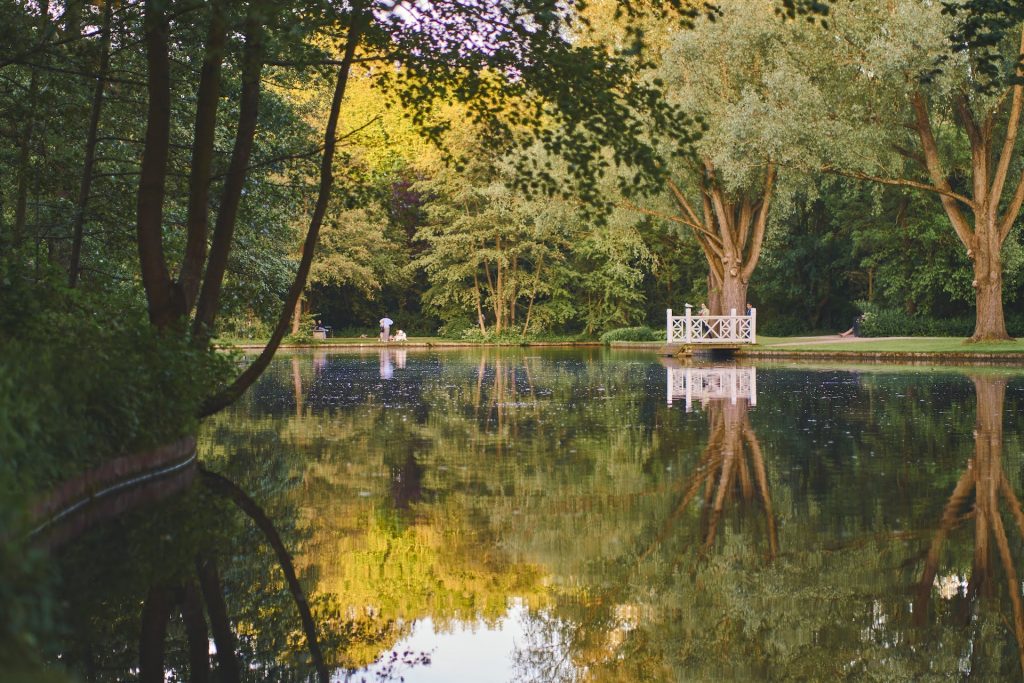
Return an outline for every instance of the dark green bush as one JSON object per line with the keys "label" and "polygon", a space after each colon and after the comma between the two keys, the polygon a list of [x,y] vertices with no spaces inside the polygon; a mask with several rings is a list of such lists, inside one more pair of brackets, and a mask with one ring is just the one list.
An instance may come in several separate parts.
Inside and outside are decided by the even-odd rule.
{"label": "dark green bush", "polygon": [[974,330],[974,317],[964,317],[937,319],[918,315],[908,314],[903,311],[890,309],[873,309],[866,312],[860,322],[858,332],[860,336],[871,337],[906,336],[937,337],[941,336],[954,337],[968,337]]}
{"label": "dark green bush", "polygon": [[38,490],[114,456],[152,447],[194,432],[199,424],[195,416],[203,399],[233,372],[232,359],[207,347],[193,345],[187,334],[175,331],[158,332],[149,324],[143,304],[127,294],[113,292],[91,293],[67,289],[55,279],[39,279],[20,273],[9,273],[0,282],[0,440],[4,445],[4,456],[0,461],[0,481],[23,492]]}
{"label": "dark green bush", "polygon": [[767,319],[763,319],[759,316],[757,322],[757,333],[761,335],[782,337],[789,336],[796,336],[806,334],[810,332],[808,325],[807,320],[795,316],[787,315],[773,316]]}
{"label": "dark green bush", "polygon": [[653,341],[658,341],[664,339],[664,333],[658,332],[646,326],[620,328],[607,331],[600,336],[600,341],[606,344],[615,341],[636,341],[640,342]]}
{"label": "dark green bush", "polygon": [[[62,273],[37,273],[28,259],[0,259],[0,585],[0,603],[4,604],[5,618],[0,620],[0,670],[4,659],[22,660],[54,627],[54,606],[46,582],[45,565],[23,542],[29,504],[50,487],[114,456],[150,448],[195,432],[198,425],[196,414],[203,399],[234,372],[232,357],[215,352],[207,345],[194,345],[184,331],[157,331],[149,324],[144,304],[128,292],[108,289],[100,292],[67,289]],[[22,680],[44,680],[26,659],[28,675]]]}

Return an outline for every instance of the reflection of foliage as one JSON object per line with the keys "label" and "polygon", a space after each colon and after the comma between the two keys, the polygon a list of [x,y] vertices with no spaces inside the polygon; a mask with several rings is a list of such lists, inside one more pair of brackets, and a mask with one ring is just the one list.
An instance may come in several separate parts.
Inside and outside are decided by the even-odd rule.
{"label": "reflection of foliage", "polygon": [[[299,511],[299,525],[311,539],[299,559],[329,598],[329,631],[343,635],[339,661],[356,667],[392,649],[412,621],[431,614],[439,625],[497,619],[513,597],[523,597],[528,611],[516,663],[521,680],[689,680],[853,678],[875,680],[940,679],[963,668],[966,655],[978,675],[1012,676],[1018,666],[1014,634],[984,594],[968,626],[956,619],[953,601],[933,599],[934,622],[914,627],[906,588],[921,577],[906,559],[920,557],[972,445],[971,384],[957,371],[927,375],[906,372],[774,369],[758,373],[759,403],[755,408],[712,405],[691,416],[663,404],[663,370],[645,358],[586,352],[487,349],[468,353],[408,355],[408,364],[384,382],[376,364],[347,355],[303,357],[277,365],[245,406],[214,422],[206,440],[210,454],[236,452],[278,468],[274,480],[302,482],[281,497]],[[960,535],[945,544],[951,574],[966,576],[970,550]],[[1004,464],[1008,482],[1021,465],[1017,437],[1008,436]],[[1018,399],[1009,394],[1006,414],[1016,414]],[[715,498],[723,495],[714,525]]]}
{"label": "reflection of foliage", "polygon": [[[230,681],[232,669],[248,681],[292,680],[312,676],[309,647],[275,553],[267,545],[266,530],[258,531],[250,518],[220,495],[212,495],[208,487],[196,486],[185,493],[141,511],[133,512],[95,529],[60,551],[61,593],[67,623],[61,638],[46,645],[47,654],[72,670],[89,674],[90,680],[121,680],[126,673],[138,669],[143,679],[157,671],[167,671],[172,680],[195,680],[209,658],[207,637],[217,642],[214,672]],[[275,520],[292,546],[295,542],[294,525],[283,506],[274,505]],[[201,601],[204,597],[212,628],[208,637]],[[218,621],[216,602],[226,607],[226,621]]]}

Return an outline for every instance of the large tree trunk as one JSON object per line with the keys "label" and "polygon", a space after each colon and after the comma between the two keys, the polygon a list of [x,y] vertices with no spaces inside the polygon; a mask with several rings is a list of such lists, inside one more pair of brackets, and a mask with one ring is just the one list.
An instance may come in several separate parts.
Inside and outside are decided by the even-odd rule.
{"label": "large tree trunk", "polygon": [[720,307],[719,312],[712,308],[712,314],[729,315],[734,311],[738,314],[744,314],[747,296],[748,283],[744,281],[739,273],[734,274],[728,270],[723,279],[720,299],[719,303]]}
{"label": "large tree trunk", "polygon": [[1002,265],[1000,255],[979,254],[974,263],[976,318],[975,328],[971,341],[1006,339],[1010,339],[1005,323],[1002,292]]}
{"label": "large tree trunk", "polygon": [[708,307],[713,315],[720,315],[723,304],[723,287],[720,279],[717,275],[714,269],[714,264],[709,264],[709,273],[707,277]]}
{"label": "large tree trunk", "polygon": [[[976,305],[976,328],[969,341],[1008,340],[1002,305],[1002,273],[1001,248],[1024,206],[1024,174],[1020,174],[1000,216],[1012,163],[1017,156],[1015,150],[1024,104],[1024,85],[1019,81],[1006,92],[1012,97],[1003,140],[999,143],[995,138],[996,124],[995,117],[1002,107],[993,107],[979,116],[973,111],[970,97],[962,93],[953,97],[955,113],[970,144],[971,154],[971,189],[968,196],[955,192],[949,181],[950,176],[943,164],[933,129],[929,104],[923,92],[918,91],[911,94],[911,104],[922,155],[912,157],[923,163],[931,182],[927,185],[906,180],[881,180],[892,184],[910,186],[935,191],[955,232],[974,262]],[[1024,31],[1021,32],[1018,56],[1024,58]],[[973,227],[964,209],[975,215]],[[1024,76],[1024,72],[1018,65],[1017,76]]]}
{"label": "large tree trunk", "polygon": [[708,262],[708,304],[712,315],[728,315],[733,308],[739,313],[745,310],[749,281],[759,261],[777,171],[775,163],[769,160],[765,163],[763,184],[758,190],[750,189],[736,196],[729,195],[717,181],[715,170],[710,160],[704,160],[702,175],[697,184],[701,202],[695,207],[676,183],[669,179],[668,187],[677,205],[678,213],[672,217],[641,209],[643,213],[667,219],[691,229]]}
{"label": "large tree trunk", "polygon": [[[261,72],[264,54],[264,28],[258,15],[259,3],[251,5],[244,26],[245,41],[242,58],[242,82],[236,135],[224,183],[207,261],[206,271],[198,296],[193,332],[197,340],[203,340],[213,334],[216,316],[219,309],[221,291],[233,241],[234,231],[247,174],[257,124],[261,94]],[[191,217],[196,230],[206,230],[205,212],[200,219],[194,206]],[[195,258],[202,250],[203,244],[196,242],[188,252]],[[290,304],[283,313],[288,317],[292,313]],[[210,116],[215,115],[204,109],[204,113]]]}

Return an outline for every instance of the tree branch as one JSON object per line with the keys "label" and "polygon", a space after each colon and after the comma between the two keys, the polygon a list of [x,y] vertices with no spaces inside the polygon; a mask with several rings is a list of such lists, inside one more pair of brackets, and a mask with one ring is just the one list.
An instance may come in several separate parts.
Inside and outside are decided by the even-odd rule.
{"label": "tree branch", "polygon": [[1022,204],[1024,204],[1024,172],[1022,172],[1013,196],[1009,204],[999,225],[999,234],[1000,245],[1005,240],[1013,226],[1021,210]]}
{"label": "tree branch", "polygon": [[275,329],[267,345],[253,363],[229,386],[205,402],[200,411],[200,417],[211,415],[234,402],[260,375],[270,362],[289,326],[291,315],[300,296],[305,288],[321,226],[330,197],[333,180],[333,164],[336,134],[341,105],[343,100],[355,51],[369,18],[363,7],[357,4],[354,9],[342,66],[339,67],[336,85],[325,133],[325,147],[320,169],[320,185],[318,195],[303,248],[299,267],[294,281],[287,295]]}
{"label": "tree branch", "polygon": [[[1019,82],[1012,86],[1013,96],[1004,140],[993,179],[990,196],[993,203],[997,205],[1002,195],[1012,159],[1016,141],[1019,131],[1020,122],[1024,100],[1024,86]],[[1018,80],[1023,76],[1020,59],[1024,58],[1024,30],[1022,30],[1018,54],[1018,61],[1016,72]],[[1008,211],[1006,217],[1013,216],[1010,220],[1011,226],[1016,217],[1016,212]],[[1002,237],[1003,231],[1001,226],[1000,234]],[[1007,222],[1005,216],[1003,222]]]}
{"label": "tree branch", "polygon": [[848,171],[829,166],[823,166],[818,170],[834,175],[894,186],[915,188],[960,201],[973,210],[974,202],[966,196],[956,193],[951,190],[943,190],[930,184],[901,178],[887,178],[856,171]]}
{"label": "tree branch", "polygon": [[674,181],[668,177],[667,183],[672,194],[677,203],[687,214],[693,223],[698,224],[703,224],[686,198],[685,195]]}
{"label": "tree branch", "polygon": [[928,172],[933,184],[934,188],[921,188],[939,192],[940,200],[954,229],[964,245],[970,250],[974,248],[973,239],[974,233],[960,209],[953,200],[959,200],[977,213],[977,207],[974,201],[969,200],[952,192],[948,180],[943,171],[930,121],[927,104],[922,94],[918,91],[911,96],[911,102],[915,117],[916,129],[921,142]]}
{"label": "tree branch", "polygon": [[761,205],[756,220],[747,262],[743,266],[742,277],[743,281],[749,281],[759,260],[761,248],[766,230],[766,225],[772,197],[777,170],[775,162],[769,162],[768,171],[762,195]]}
{"label": "tree branch", "polygon": [[627,200],[622,200],[619,204],[619,206],[641,214],[667,221],[687,226],[695,230],[702,230],[701,226],[691,222],[679,216],[661,212],[645,208]]}

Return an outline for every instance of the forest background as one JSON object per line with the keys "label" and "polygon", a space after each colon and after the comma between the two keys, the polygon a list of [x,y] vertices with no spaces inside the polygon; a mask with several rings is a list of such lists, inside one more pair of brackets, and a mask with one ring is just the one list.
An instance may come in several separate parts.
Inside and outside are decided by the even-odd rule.
{"label": "forest background", "polygon": [[[673,158],[660,192],[623,194],[629,178],[614,165],[587,198],[573,191],[572,176],[557,146],[488,145],[489,128],[475,124],[464,94],[435,97],[426,113],[422,102],[406,102],[379,61],[355,59],[344,103],[331,199],[308,281],[290,331],[307,334],[313,314],[341,335],[376,334],[376,320],[386,314],[410,334],[471,338],[598,335],[618,327],[663,326],[665,309],[710,300],[713,310],[721,288],[709,263],[707,233],[719,233],[714,216],[692,220],[704,197],[720,194],[738,218],[763,219],[761,242],[734,258],[748,291],[731,301],[758,307],[760,332],[771,335],[842,331],[861,313],[871,312],[867,334],[969,336],[975,327],[972,260],[953,228],[925,165],[915,166],[914,140],[905,143],[914,92],[926,93],[947,179],[958,189],[970,186],[971,141],[957,111],[959,96],[980,110],[990,105],[976,89],[984,84],[956,48],[957,17],[912,2],[867,4],[879,11],[838,5],[825,32],[815,22],[787,21],[777,2],[699,4],[695,26],[683,27],[661,15],[645,17],[646,56],[638,77],[664,86],[664,97],[698,120],[703,133],[687,158]],[[130,6],[84,4],[73,14],[40,14],[34,4],[6,3],[9,25],[22,27],[24,42],[4,58],[1,223],[6,240],[38,270],[68,271],[82,288],[123,290],[140,276],[132,227],[145,95],[131,73],[142,66],[137,48],[118,42],[130,34]],[[216,333],[227,339],[267,339],[297,268],[333,86],[324,61],[299,71],[269,64],[249,177],[226,275]],[[1002,243],[1002,297],[1010,333],[1024,332],[1024,254],[1016,228]],[[576,38],[624,50],[625,23],[613,2],[597,2],[586,9],[590,30]],[[172,153],[183,157],[191,145],[187,106],[196,97],[182,83],[172,121]],[[544,166],[561,189],[554,198],[528,188],[520,171]],[[213,164],[226,174],[231,129],[225,121],[215,143]],[[166,238],[174,247],[187,211],[184,201],[167,216]],[[1018,34],[1003,33],[1001,75],[1011,72]],[[1020,163],[1012,148],[1004,208],[1013,191]],[[1011,98],[1004,95],[993,128],[1006,130]],[[185,193],[185,159],[170,179]],[[672,195],[690,195],[688,205],[673,205]],[[58,43],[34,53],[33,40]]]}

